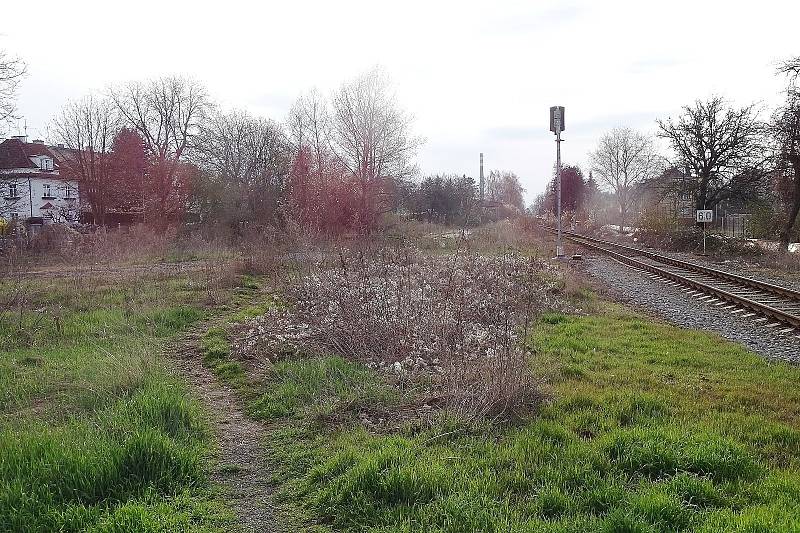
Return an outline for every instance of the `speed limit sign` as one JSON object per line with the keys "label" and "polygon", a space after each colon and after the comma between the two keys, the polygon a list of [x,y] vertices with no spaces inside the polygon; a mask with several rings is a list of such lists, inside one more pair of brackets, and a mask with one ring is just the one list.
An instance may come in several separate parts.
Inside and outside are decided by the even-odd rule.
{"label": "speed limit sign", "polygon": [[708,223],[713,221],[713,210],[696,210],[696,221],[700,223]]}

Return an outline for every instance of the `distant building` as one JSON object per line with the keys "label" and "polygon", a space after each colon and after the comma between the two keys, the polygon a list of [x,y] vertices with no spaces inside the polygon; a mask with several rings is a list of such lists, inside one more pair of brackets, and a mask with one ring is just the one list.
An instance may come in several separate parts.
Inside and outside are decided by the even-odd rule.
{"label": "distant building", "polygon": [[17,136],[0,143],[0,217],[7,221],[19,221],[34,226],[55,223],[74,223],[79,221],[81,204],[79,182],[62,174],[61,169],[73,156],[70,150],[60,146],[47,146],[42,140],[27,141],[27,137]]}
{"label": "distant building", "polygon": [[677,220],[683,219],[693,221],[695,217],[695,196],[693,192],[693,183],[688,175],[675,167],[667,169],[658,176],[642,184],[643,192],[641,196],[642,200],[642,210],[646,212],[655,213],[665,218]]}

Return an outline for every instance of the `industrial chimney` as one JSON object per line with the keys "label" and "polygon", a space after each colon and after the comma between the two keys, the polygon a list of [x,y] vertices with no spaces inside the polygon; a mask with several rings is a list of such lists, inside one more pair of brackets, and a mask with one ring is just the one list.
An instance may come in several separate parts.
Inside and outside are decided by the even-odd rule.
{"label": "industrial chimney", "polygon": [[480,199],[481,203],[483,203],[485,198],[485,188],[484,171],[484,167],[483,163],[484,163],[483,153],[480,153],[480,170],[479,177]]}

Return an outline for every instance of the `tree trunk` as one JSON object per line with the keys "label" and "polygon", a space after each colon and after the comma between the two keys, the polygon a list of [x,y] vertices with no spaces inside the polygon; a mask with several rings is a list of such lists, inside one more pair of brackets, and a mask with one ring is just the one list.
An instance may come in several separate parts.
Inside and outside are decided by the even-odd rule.
{"label": "tree trunk", "polygon": [[794,154],[789,158],[794,171],[794,185],[792,205],[790,209],[788,219],[780,234],[780,240],[783,248],[787,250],[791,239],[791,234],[800,211],[800,155]]}
{"label": "tree trunk", "polygon": [[[701,186],[701,187],[698,191],[695,201],[695,210],[702,210],[706,209],[707,197],[707,188]],[[696,222],[696,227],[702,228],[704,224],[701,222]]]}

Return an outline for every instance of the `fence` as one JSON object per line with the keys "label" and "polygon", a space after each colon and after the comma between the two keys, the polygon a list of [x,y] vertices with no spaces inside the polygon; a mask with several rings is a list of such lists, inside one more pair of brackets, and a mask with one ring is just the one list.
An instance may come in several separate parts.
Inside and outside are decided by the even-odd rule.
{"label": "fence", "polygon": [[752,234],[751,220],[752,214],[726,214],[718,217],[718,223],[713,224],[714,231],[718,231],[725,236],[737,238],[751,238]]}

